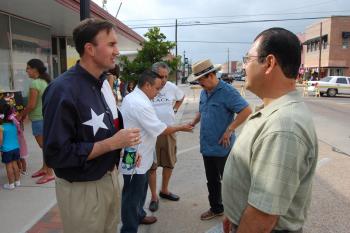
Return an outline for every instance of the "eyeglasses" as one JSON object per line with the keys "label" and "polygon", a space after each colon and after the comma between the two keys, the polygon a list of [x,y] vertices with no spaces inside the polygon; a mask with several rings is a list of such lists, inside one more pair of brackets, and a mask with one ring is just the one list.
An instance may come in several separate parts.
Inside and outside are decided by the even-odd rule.
{"label": "eyeglasses", "polygon": [[242,59],[243,63],[246,64],[250,62],[251,60],[252,62],[251,58],[264,58],[268,56],[244,56]]}

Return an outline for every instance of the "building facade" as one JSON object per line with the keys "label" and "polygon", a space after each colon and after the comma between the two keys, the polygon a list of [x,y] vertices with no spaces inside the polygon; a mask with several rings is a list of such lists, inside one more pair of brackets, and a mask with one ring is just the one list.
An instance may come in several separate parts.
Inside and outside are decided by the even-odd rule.
{"label": "building facade", "polygon": [[312,75],[319,76],[320,78],[331,75],[341,75],[350,76],[350,16],[331,16],[331,17],[314,24],[306,28],[304,35],[303,51],[304,61],[303,60],[304,67],[302,67],[305,72],[305,76],[307,79]]}
{"label": "building facade", "polygon": [[[30,81],[26,73],[26,65],[27,61],[33,58],[39,58],[45,63],[51,76],[56,77],[75,63],[79,57],[75,50],[72,38],[72,32],[74,28],[80,21],[80,0],[1,0],[0,6],[0,91],[13,90],[21,91],[23,96],[27,96]],[[90,17],[100,18],[108,20],[116,25],[118,32],[118,46],[122,54],[134,53],[141,48],[144,39],[142,37],[94,3],[90,1]]]}

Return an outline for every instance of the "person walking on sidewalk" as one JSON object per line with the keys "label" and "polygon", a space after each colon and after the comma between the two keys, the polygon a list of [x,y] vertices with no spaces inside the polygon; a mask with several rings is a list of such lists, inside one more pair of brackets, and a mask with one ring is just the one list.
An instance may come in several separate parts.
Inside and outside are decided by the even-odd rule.
{"label": "person walking on sidewalk", "polygon": [[200,217],[201,220],[208,220],[223,215],[224,208],[222,204],[221,191],[221,181],[224,168],[227,157],[235,141],[235,129],[245,121],[252,111],[247,102],[241,96],[237,90],[225,82],[217,78],[216,73],[220,66],[214,66],[211,61],[209,59],[195,62],[192,67],[193,74],[189,77],[189,82],[198,80],[203,89],[200,96],[199,111],[196,115],[191,124],[194,126],[201,120],[200,135],[200,151],[203,156],[208,188],[210,209],[202,214]]}
{"label": "person walking on sidewalk", "polygon": [[[38,59],[32,59],[27,62],[27,66],[26,71],[30,79],[32,79],[31,84],[29,89],[28,104],[20,114],[19,118],[22,122],[28,114],[32,124],[32,131],[35,138],[37,142],[41,149],[43,148],[43,126],[42,103],[42,96],[46,88],[51,81],[50,75],[46,72],[47,69],[42,61]],[[43,158],[43,165],[39,170],[32,174],[32,178],[42,177],[35,182],[38,184],[44,184],[55,179],[52,168],[48,167]]]}
{"label": "person walking on sidewalk", "polygon": [[224,170],[223,183],[223,200],[225,215],[224,224],[224,233],[244,232],[301,233],[307,215],[307,211],[310,205],[312,180],[315,172],[318,154],[318,142],[310,111],[307,108],[296,88],[295,80],[299,71],[301,55],[301,44],[297,36],[287,30],[280,28],[271,28],[262,32],[256,37],[252,46],[243,60],[246,72],[246,88],[263,100],[264,105],[262,109],[256,112],[249,117],[229,156]]}
{"label": "person walking on sidewalk", "polygon": [[54,80],[48,87],[43,96],[44,128],[44,152],[45,160],[49,166],[53,168],[56,174],[56,195],[63,225],[64,233],[93,233],[97,232],[110,233],[115,233],[120,219],[119,215],[120,207],[120,189],[118,181],[116,165],[119,163],[121,148],[140,144],[140,130],[135,128],[123,129],[123,122],[122,117],[116,106],[115,98],[106,80],[105,71],[114,67],[116,57],[119,53],[117,46],[117,36],[115,26],[108,21],[97,19],[85,19],[73,30],[73,38],[76,49],[80,56],[80,61],[74,66]]}
{"label": "person walking on sidewalk", "polygon": [[[168,190],[169,181],[176,162],[176,134],[170,134],[168,135],[159,135],[157,139],[156,148],[156,157],[154,163],[151,168],[149,174],[149,185],[151,192],[151,199],[149,209],[153,212],[158,209],[159,201],[156,189],[156,171],[158,166],[163,167],[162,178],[162,186],[158,196],[173,201],[178,201],[179,197]],[[152,65],[152,71],[157,73],[161,78],[161,90],[157,96],[152,101],[153,106],[159,119],[168,126],[175,125],[175,115],[183,102],[184,98],[184,93],[174,84],[168,81],[169,69],[168,65],[164,62],[157,62]]]}
{"label": "person walking on sidewalk", "polygon": [[120,169],[123,175],[124,183],[122,194],[122,224],[121,233],[137,233],[139,224],[152,224],[156,222],[157,218],[153,216],[146,216],[146,212],[143,208],[147,196],[149,170],[153,164],[154,158],[154,153],[157,137],[162,134],[167,135],[180,131],[191,132],[193,127],[188,124],[173,126],[168,126],[158,119],[151,101],[160,92],[162,83],[161,78],[157,73],[150,71],[144,71],[140,76],[137,87],[129,94],[125,97],[122,103],[121,110],[123,115],[126,128],[133,127],[141,128],[141,143],[136,149],[140,156],[142,156],[140,166],[135,168],[134,172],[131,168],[130,163],[124,158],[120,164]]}

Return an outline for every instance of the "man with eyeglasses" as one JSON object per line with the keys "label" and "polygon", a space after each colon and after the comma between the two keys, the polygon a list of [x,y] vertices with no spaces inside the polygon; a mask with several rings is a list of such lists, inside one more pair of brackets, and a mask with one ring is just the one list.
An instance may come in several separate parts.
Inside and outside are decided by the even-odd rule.
{"label": "man with eyeglasses", "polygon": [[200,151],[203,156],[208,188],[210,209],[201,214],[200,220],[208,220],[218,216],[222,216],[224,209],[221,196],[221,183],[225,162],[235,140],[235,129],[240,126],[252,112],[247,102],[241,96],[235,88],[223,81],[217,78],[216,73],[220,66],[214,66],[208,58],[193,64],[192,69],[193,73],[189,79],[190,81],[198,80],[203,89],[200,96],[199,111],[191,123],[194,127],[200,120]]}
{"label": "man with eyeglasses", "polygon": [[[157,139],[155,160],[149,174],[149,185],[151,192],[151,200],[149,206],[149,210],[153,212],[158,210],[159,202],[156,187],[156,171],[158,166],[163,167],[162,176],[162,185],[159,194],[160,197],[173,201],[179,201],[179,196],[170,192],[168,186],[171,175],[176,162],[176,134],[170,134],[168,135],[159,135]],[[181,89],[174,84],[168,81],[169,69],[168,65],[164,62],[157,62],[152,65],[152,71],[158,74],[161,79],[161,90],[157,96],[152,101],[153,106],[159,119],[168,126],[175,125],[175,115],[183,102],[184,98],[184,94]]]}
{"label": "man with eyeglasses", "polygon": [[275,233],[301,233],[307,215],[307,211],[310,205],[312,180],[315,172],[318,154],[318,143],[311,115],[296,88],[295,82],[299,69],[301,57],[301,45],[296,35],[287,30],[280,28],[271,28],[262,32],[256,37],[252,46],[247,54],[243,59],[246,73],[246,88],[258,96],[263,102],[263,108],[251,115],[248,119],[229,156],[225,166],[223,180],[223,200],[225,212],[224,224],[224,232]]}
{"label": "man with eyeglasses", "polygon": [[169,126],[159,120],[152,104],[151,100],[158,95],[162,85],[161,76],[154,72],[150,71],[144,71],[139,78],[138,83],[133,92],[127,95],[122,102],[121,111],[123,115],[124,123],[125,128],[133,128],[137,126],[141,131],[141,142],[136,149],[138,154],[142,157],[140,164],[134,171],[128,166],[129,162],[125,160],[120,162],[120,170],[123,175],[124,183],[122,194],[121,216],[122,224],[121,233],[137,233],[139,224],[152,224],[156,222],[157,218],[153,216],[147,216],[143,207],[145,203],[148,186],[149,171],[152,165],[154,160],[153,156],[158,135],[168,135],[180,131],[191,132],[193,128],[190,124],[175,125]]}

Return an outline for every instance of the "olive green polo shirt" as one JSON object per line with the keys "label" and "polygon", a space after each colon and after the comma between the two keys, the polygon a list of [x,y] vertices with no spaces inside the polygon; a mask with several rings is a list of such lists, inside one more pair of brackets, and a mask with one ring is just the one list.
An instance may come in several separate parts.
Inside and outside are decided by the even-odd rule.
{"label": "olive green polo shirt", "polygon": [[222,194],[225,214],[232,222],[238,225],[241,217],[248,204],[268,214],[281,216],[275,228],[277,230],[299,230],[304,224],[311,199],[312,179],[314,175],[318,154],[318,143],[311,114],[297,91],[292,91],[269,104],[268,106],[253,114],[249,117],[233,148],[230,153],[224,169]]}

